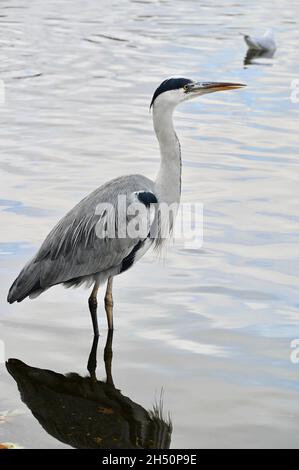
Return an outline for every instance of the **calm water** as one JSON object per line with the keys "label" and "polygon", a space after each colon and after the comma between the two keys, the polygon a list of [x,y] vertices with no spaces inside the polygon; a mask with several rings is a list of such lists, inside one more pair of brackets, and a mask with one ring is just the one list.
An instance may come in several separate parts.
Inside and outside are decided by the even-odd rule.
{"label": "calm water", "polygon": [[[298,129],[299,105],[290,101],[290,82],[299,77],[298,56],[298,1],[226,2],[178,1],[30,1],[2,1],[0,8],[0,78],[6,83],[6,102],[1,107],[1,236],[1,335],[6,358],[16,358],[31,366],[64,374],[72,372],[87,377],[86,365],[92,341],[86,291],[55,287],[37,300],[10,306],[5,301],[9,285],[60,216],[93,189],[114,176],[138,171],[154,178],[158,164],[158,151],[148,107],[153,90],[166,76],[177,75],[206,80],[233,80],[248,83],[246,90],[212,95],[180,107],[175,116],[183,154],[183,201],[204,203],[204,243],[200,250],[186,250],[180,240],[170,246],[162,262],[150,254],[115,282],[115,324],[112,371],[116,392],[119,410],[128,399],[137,423],[151,421],[146,411],[159,401],[162,389],[165,420],[170,412],[173,427],[170,447],[299,447],[299,365],[290,362],[290,341],[299,337],[298,264],[299,203],[298,198]],[[100,381],[96,392],[90,381],[56,384],[60,376],[27,369],[18,375],[22,391],[37,420],[20,398],[16,382],[1,363],[1,414],[9,410],[10,418],[0,417],[0,442],[12,442],[27,448],[55,448],[76,445],[69,435],[79,429],[76,442],[79,448],[87,437],[86,417],[90,413],[95,427],[94,442],[100,446],[105,432],[115,425],[113,398],[103,398],[106,389]],[[244,67],[245,46],[240,33],[263,31],[267,26],[274,27],[279,47],[273,59],[259,58]],[[99,308],[102,331],[98,348],[98,381],[105,378],[103,355],[107,332],[103,307]],[[67,416],[75,416],[72,430],[64,429]],[[68,412],[55,419],[64,405]]]}

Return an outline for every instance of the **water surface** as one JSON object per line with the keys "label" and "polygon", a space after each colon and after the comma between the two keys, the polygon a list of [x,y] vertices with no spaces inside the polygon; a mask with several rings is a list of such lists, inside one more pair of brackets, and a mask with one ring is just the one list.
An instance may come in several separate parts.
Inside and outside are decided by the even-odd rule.
{"label": "water surface", "polygon": [[[54,288],[36,300],[10,306],[5,299],[12,281],[58,219],[86,194],[107,180],[121,174],[140,172],[154,178],[160,160],[148,108],[153,90],[165,77],[176,75],[205,80],[232,80],[247,83],[247,90],[212,95],[180,107],[174,116],[183,154],[183,201],[204,203],[204,242],[201,249],[187,250],[181,241],[171,244],[163,261],[150,254],[115,282],[115,331],[113,341],[113,381],[123,395],[146,410],[154,408],[163,389],[164,415],[170,413],[173,426],[170,447],[298,447],[299,415],[299,366],[290,361],[290,341],[299,337],[298,290],[298,127],[299,105],[290,100],[290,82],[298,77],[298,6],[296,1],[229,2],[175,1],[34,1],[27,4],[18,0],[6,0],[0,5],[0,77],[6,84],[6,99],[0,113],[1,233],[1,295],[0,324],[6,358],[17,358],[30,366],[65,374],[71,372],[87,376],[86,366],[92,341],[86,291]],[[57,448],[70,446],[45,430],[21,400],[16,383],[1,363],[1,412],[9,411],[13,416],[0,420],[0,442],[13,442],[27,448]],[[279,47],[273,59],[258,58],[244,66],[246,50],[241,33],[262,31],[269,26],[274,28]],[[105,314],[101,305],[99,314],[102,331],[98,351],[98,380],[106,377],[102,357],[106,339]]]}

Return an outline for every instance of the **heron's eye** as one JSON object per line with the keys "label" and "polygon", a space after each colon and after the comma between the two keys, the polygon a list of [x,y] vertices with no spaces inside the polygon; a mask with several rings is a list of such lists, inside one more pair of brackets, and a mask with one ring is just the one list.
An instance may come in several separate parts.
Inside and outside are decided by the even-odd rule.
{"label": "heron's eye", "polygon": [[189,91],[189,87],[187,84],[183,86],[184,91],[187,91],[185,92]]}

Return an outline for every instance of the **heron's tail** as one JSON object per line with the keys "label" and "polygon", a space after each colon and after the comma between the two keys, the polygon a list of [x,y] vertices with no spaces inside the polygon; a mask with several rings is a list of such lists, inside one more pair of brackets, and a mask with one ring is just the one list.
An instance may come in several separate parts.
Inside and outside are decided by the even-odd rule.
{"label": "heron's tail", "polygon": [[45,289],[41,287],[40,280],[40,274],[39,263],[35,263],[32,261],[25,266],[10,288],[7,298],[8,303],[20,302],[29,296],[32,298],[36,297],[42,293]]}

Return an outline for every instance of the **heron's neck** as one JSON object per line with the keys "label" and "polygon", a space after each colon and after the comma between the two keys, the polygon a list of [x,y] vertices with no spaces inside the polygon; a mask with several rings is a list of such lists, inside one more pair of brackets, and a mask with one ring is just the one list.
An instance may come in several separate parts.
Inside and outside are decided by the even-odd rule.
{"label": "heron's neck", "polygon": [[172,116],[173,114],[173,108],[169,109],[162,109],[158,106],[154,106],[153,113],[153,120],[155,132],[159,143],[161,158],[160,166],[156,181],[156,189],[161,201],[166,202],[169,204],[175,203],[179,203],[181,190],[181,153],[179,141],[174,129]]}

